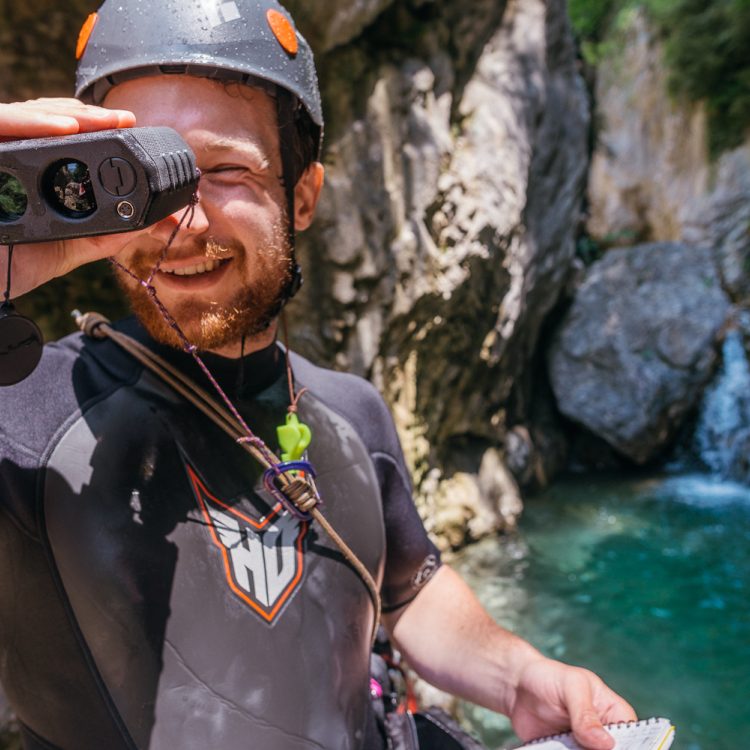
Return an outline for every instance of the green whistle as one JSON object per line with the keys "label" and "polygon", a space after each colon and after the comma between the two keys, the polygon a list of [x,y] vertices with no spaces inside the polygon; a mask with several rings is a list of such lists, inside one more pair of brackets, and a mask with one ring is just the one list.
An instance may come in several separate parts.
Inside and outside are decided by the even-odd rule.
{"label": "green whistle", "polygon": [[296,413],[288,413],[286,416],[286,423],[277,427],[277,433],[278,441],[282,451],[282,461],[286,462],[299,460],[311,442],[311,430],[307,425],[299,421]]}

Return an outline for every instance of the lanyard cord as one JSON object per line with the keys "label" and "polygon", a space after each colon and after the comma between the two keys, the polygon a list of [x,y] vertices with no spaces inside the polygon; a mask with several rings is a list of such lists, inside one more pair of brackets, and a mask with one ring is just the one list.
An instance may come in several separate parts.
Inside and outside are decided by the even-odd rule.
{"label": "lanyard cord", "polygon": [[284,342],[287,382],[290,401],[288,412],[293,414],[297,412],[300,399],[308,390],[305,386],[295,393],[293,369],[291,363],[288,335],[288,329],[285,311],[282,311],[281,315],[282,333]]}
{"label": "lanyard cord", "polygon": [[10,306],[12,271],[11,267],[14,247],[13,243],[7,246],[7,273],[6,286],[2,306],[6,308]]}
{"label": "lanyard cord", "polygon": [[142,279],[112,257],[111,262],[145,289],[162,316],[178,337],[184,351],[192,356],[235,419],[241,426],[243,430],[243,435],[237,438],[238,442],[252,443],[263,456],[266,464],[270,466],[278,465],[278,460],[274,461],[274,456],[261,439],[255,436],[232,402],[216,380],[198,353],[196,345],[191,344],[171,314],[160,300],[152,281],[165,259],[183,223],[188,229],[192,222],[197,202],[196,195],[183,213],[173,230],[157,262],[146,279]]}

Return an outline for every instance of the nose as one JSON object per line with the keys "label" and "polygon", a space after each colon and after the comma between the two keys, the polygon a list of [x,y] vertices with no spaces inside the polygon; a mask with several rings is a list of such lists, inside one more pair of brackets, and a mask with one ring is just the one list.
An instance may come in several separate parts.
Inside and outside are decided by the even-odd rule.
{"label": "nose", "polygon": [[209,228],[209,221],[205,210],[201,203],[200,193],[196,191],[196,197],[191,205],[178,210],[151,226],[148,231],[153,238],[166,243],[172,235],[176,226],[181,223],[180,234],[185,233],[192,236],[196,236],[207,232]]}

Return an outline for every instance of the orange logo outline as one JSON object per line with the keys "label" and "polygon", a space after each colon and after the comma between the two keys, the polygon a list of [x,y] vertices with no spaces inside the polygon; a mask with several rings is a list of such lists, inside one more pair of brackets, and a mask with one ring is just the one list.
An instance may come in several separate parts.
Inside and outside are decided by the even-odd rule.
{"label": "orange logo outline", "polygon": [[296,572],[293,578],[286,586],[271,609],[269,610],[253,599],[235,583],[232,564],[227,547],[220,541],[206,503],[205,498],[224,509],[231,515],[243,521],[257,531],[261,531],[270,525],[273,520],[281,515],[283,509],[281,503],[277,503],[269,514],[262,521],[258,522],[214,496],[204,485],[191,466],[185,465],[203,516],[209,529],[213,543],[221,550],[226,580],[233,593],[249,606],[269,624],[273,622],[283,606],[298,586],[304,573],[304,559],[303,542],[309,529],[309,522],[300,522],[298,535],[295,542],[296,556]]}

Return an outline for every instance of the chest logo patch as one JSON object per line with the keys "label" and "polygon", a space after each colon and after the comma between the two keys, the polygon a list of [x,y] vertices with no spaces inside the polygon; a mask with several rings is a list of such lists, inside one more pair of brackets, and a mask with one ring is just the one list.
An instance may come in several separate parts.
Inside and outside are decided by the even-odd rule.
{"label": "chest logo patch", "polygon": [[214,543],[220,551],[228,586],[235,595],[269,623],[274,622],[286,602],[301,582],[304,568],[303,541],[308,529],[308,524],[284,512],[279,503],[265,518],[255,520],[211,494],[189,465],[187,469],[195,495]]}

